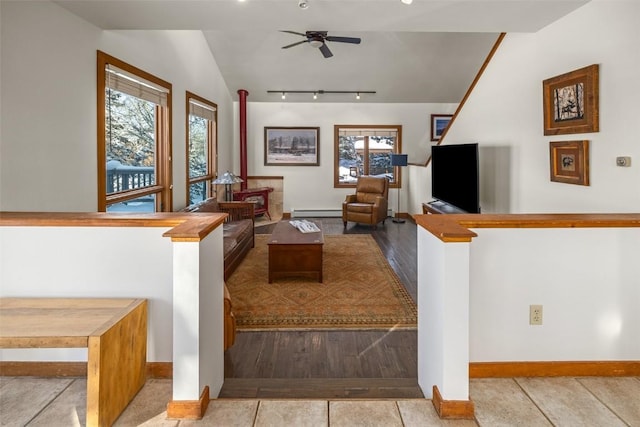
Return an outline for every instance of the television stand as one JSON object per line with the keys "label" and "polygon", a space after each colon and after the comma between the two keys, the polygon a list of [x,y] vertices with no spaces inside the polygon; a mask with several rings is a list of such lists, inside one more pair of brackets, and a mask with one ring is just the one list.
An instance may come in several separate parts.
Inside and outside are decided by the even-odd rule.
{"label": "television stand", "polygon": [[465,214],[469,212],[467,212],[454,206],[442,201],[436,200],[426,203],[422,203],[423,214]]}

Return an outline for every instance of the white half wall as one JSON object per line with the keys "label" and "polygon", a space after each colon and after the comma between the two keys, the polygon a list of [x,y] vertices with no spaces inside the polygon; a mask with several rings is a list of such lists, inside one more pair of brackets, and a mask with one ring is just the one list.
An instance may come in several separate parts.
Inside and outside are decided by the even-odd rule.
{"label": "white half wall", "polygon": [[[121,298],[148,298],[148,330],[147,361],[172,362],[173,303],[172,260],[172,240],[161,235],[169,229],[154,227],[21,227],[5,226],[0,228],[0,296],[4,297]],[[0,353],[0,359],[12,361],[27,360],[53,360],[86,361],[87,349],[2,349]]]}
{"label": "white half wall", "polygon": [[[637,308],[640,301],[640,228],[500,229],[473,229],[478,235],[470,244],[469,285],[470,306],[469,317],[470,362],[522,361],[583,361],[636,360],[640,359],[640,342],[639,338],[640,313]],[[543,305],[543,325],[529,325],[529,305]]]}

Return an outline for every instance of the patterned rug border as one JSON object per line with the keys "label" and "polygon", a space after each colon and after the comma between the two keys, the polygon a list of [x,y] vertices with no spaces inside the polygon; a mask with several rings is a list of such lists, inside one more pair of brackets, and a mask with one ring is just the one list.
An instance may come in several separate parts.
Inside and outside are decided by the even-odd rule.
{"label": "patterned rug border", "polygon": [[[236,313],[237,330],[250,332],[261,331],[361,331],[369,330],[374,331],[411,330],[417,330],[417,306],[384,255],[374,238],[367,234],[356,234],[352,235],[325,235],[325,241],[334,239],[366,239],[372,250],[377,253],[373,255],[383,262],[378,264],[390,281],[389,283],[400,307],[403,307],[399,316],[382,315],[372,319],[371,317],[363,319],[352,316],[335,317],[330,320],[325,317],[312,316],[304,319],[288,317],[266,316],[260,319],[252,319],[247,322],[243,322],[242,316]],[[265,244],[270,235],[256,235],[256,245]],[[232,275],[228,282],[234,280]]]}
{"label": "patterned rug border", "polygon": [[295,326],[287,327],[267,326],[263,327],[244,327],[236,329],[242,332],[261,332],[265,331],[276,332],[318,332],[341,331],[349,332],[350,331],[416,331],[418,326],[389,326],[385,327],[381,325],[354,327],[344,327],[334,326],[334,327],[323,325],[325,326],[311,327],[299,327]]}

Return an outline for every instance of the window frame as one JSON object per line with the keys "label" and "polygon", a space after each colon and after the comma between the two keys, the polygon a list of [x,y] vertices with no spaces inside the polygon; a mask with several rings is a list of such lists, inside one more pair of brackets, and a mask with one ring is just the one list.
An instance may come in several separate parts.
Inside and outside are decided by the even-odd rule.
{"label": "window frame", "polygon": [[[218,108],[217,104],[189,91],[186,91],[185,102],[185,144],[186,176],[186,205],[189,206],[191,198],[190,195],[191,185],[205,181],[206,189],[205,199],[209,197],[217,197],[216,186],[210,182],[217,178],[218,144],[218,136],[217,138],[218,127],[217,123],[218,119]],[[193,100],[211,107],[214,111],[214,121],[207,120],[207,174],[195,178],[191,178],[190,173],[190,161],[189,157],[190,141],[190,127],[189,123],[190,113],[190,106],[191,100]]]}
{"label": "window frame", "polygon": [[[377,129],[384,130],[393,130],[397,131],[396,142],[390,154],[402,154],[402,125],[334,125],[334,188],[356,188],[356,182],[350,183],[341,183],[340,180],[339,164],[340,160],[339,139],[341,130],[356,130],[360,129],[365,130]],[[389,182],[389,188],[402,188],[402,168],[398,166],[394,166],[393,176],[394,180]],[[365,143],[364,150],[364,175],[367,175],[369,171],[369,147]]]}
{"label": "window frame", "polygon": [[[97,158],[98,212],[106,212],[109,205],[136,199],[148,195],[155,195],[155,212],[168,212],[172,210],[172,107],[172,84],[138,68],[98,50],[97,55]],[[128,73],[157,85],[167,90],[167,107],[156,106],[155,136],[156,140],[155,155],[155,185],[144,188],[124,191],[108,195],[106,188],[106,106],[106,67],[108,63]]]}

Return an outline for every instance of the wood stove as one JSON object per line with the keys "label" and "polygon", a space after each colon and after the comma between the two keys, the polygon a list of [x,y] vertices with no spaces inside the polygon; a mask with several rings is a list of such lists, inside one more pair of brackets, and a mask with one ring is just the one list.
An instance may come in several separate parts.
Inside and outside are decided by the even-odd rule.
{"label": "wood stove", "polygon": [[255,204],[254,211],[256,216],[266,214],[269,219],[271,219],[269,212],[269,193],[273,191],[273,187],[259,187],[257,188],[245,189],[233,192],[233,201],[239,201],[254,202]]}

